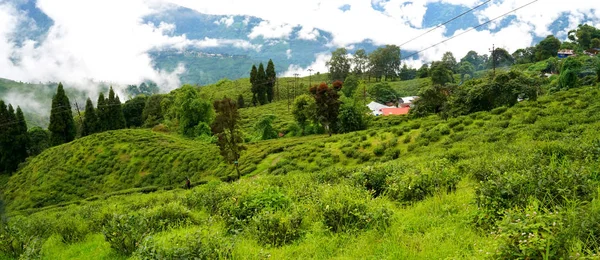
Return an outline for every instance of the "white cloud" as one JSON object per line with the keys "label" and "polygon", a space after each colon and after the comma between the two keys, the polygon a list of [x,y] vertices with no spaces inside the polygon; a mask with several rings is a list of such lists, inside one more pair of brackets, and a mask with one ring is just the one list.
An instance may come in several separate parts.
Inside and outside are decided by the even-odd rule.
{"label": "white cloud", "polygon": [[230,27],[234,22],[234,17],[232,16],[228,16],[230,17],[224,17],[220,19],[219,20],[214,22],[215,24],[220,25],[225,25],[226,27]]}
{"label": "white cloud", "polygon": [[304,26],[298,31],[297,35],[298,39],[308,40],[313,41],[317,40],[317,39],[320,35],[319,31],[317,29],[309,27],[304,27]]}
{"label": "white cloud", "polygon": [[312,74],[319,72],[327,72],[328,70],[326,63],[328,61],[332,58],[330,53],[319,53],[315,55],[315,61],[310,65],[306,67],[302,67],[294,64],[290,65],[289,66],[287,71],[283,73],[282,77],[291,77],[297,73],[302,77],[309,76],[311,73],[308,69],[313,69]]}
{"label": "white cloud", "polygon": [[285,38],[285,39],[289,38],[293,30],[293,26],[289,24],[282,23],[278,23],[267,21],[262,21],[257,26],[253,28],[251,33],[247,36],[251,39],[261,36],[265,39],[280,39]]}
{"label": "white cloud", "polygon": [[292,50],[290,49],[289,48],[286,52],[287,59],[291,59],[292,57]]}

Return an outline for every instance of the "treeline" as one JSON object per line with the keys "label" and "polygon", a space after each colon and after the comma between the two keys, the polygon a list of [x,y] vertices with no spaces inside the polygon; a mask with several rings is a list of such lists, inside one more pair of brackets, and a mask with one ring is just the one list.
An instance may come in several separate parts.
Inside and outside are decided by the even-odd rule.
{"label": "treeline", "polygon": [[329,76],[331,81],[339,80],[343,81],[352,73],[360,77],[368,77],[369,81],[373,77],[376,81],[385,80],[394,80],[398,78],[400,72],[401,56],[400,47],[393,45],[387,45],[384,47],[380,47],[374,51],[368,54],[364,49],[357,50],[351,58],[345,48],[339,48],[332,52],[332,57],[326,64],[329,69]]}

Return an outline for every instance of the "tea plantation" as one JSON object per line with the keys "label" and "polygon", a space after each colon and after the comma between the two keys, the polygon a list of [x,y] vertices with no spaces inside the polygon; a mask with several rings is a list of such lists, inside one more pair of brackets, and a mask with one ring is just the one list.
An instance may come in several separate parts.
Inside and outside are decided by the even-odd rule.
{"label": "tea plantation", "polygon": [[[369,130],[331,136],[323,135],[292,137],[249,143],[240,161],[243,178],[230,182],[233,169],[223,163],[214,144],[150,130],[121,130],[92,135],[48,150],[27,162],[26,166],[7,180],[1,180],[5,209],[0,236],[0,259],[31,258],[56,259],[265,259],[349,258],[356,259],[568,259],[593,259],[600,252],[600,91],[597,87],[583,87],[541,96],[537,101],[523,101],[510,108],[503,107],[445,120],[436,115],[418,119],[402,117],[378,118]],[[183,190],[186,175],[190,177],[195,187]],[[284,110],[282,101],[272,105]]]}

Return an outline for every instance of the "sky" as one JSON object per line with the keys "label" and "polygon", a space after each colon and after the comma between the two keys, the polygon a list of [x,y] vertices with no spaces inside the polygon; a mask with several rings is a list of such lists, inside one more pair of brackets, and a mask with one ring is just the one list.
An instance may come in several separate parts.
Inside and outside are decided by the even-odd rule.
{"label": "sky", "polygon": [[[129,0],[38,0],[37,6],[53,20],[54,24],[44,38],[27,40],[22,46],[16,44],[14,37],[22,25],[35,26],[26,14],[16,9],[15,2],[27,0],[0,0],[0,77],[29,82],[66,81],[94,90],[95,82],[101,81],[124,85],[137,84],[146,78],[155,81],[167,91],[181,85],[178,75],[186,69],[183,65],[171,72],[162,71],[154,69],[148,51],[161,48],[208,47],[227,45],[249,51],[260,51],[260,47],[247,41],[259,37],[267,39],[289,39],[295,37],[307,40],[316,40],[320,35],[318,29],[332,33],[329,46],[353,48],[355,44],[370,38],[375,44],[400,44],[430,29],[421,27],[428,3],[441,2],[472,7],[484,2],[476,0],[343,0]],[[600,11],[596,10],[597,1],[582,0],[559,1],[551,0],[541,0],[517,12],[515,20],[508,26],[496,32],[486,31],[473,31],[424,52],[420,56],[421,60],[407,60],[407,64],[417,67],[423,63],[441,58],[444,52],[451,50],[458,60],[470,50],[486,53],[493,44],[512,52],[519,48],[530,46],[535,36],[544,37],[550,33],[549,26],[564,12],[570,13],[569,23],[573,28],[587,17],[596,26],[600,27]],[[264,20],[251,30],[247,39],[213,39],[191,40],[185,35],[173,35],[174,25],[165,23],[156,25],[143,22],[143,17],[164,11],[174,5],[180,5],[203,13],[228,16],[218,22],[230,27],[234,15],[254,16]],[[528,2],[528,0],[495,0],[474,12],[481,22],[494,18]],[[406,50],[419,50],[446,39],[444,27],[401,47]],[[305,76],[308,67],[321,72],[327,72],[325,63],[331,56],[327,53],[313,53],[314,63],[306,67],[291,64],[286,74],[298,72]],[[294,35],[293,28],[301,25],[301,31]],[[558,37],[566,39],[566,31]],[[299,55],[290,51],[287,55]]]}

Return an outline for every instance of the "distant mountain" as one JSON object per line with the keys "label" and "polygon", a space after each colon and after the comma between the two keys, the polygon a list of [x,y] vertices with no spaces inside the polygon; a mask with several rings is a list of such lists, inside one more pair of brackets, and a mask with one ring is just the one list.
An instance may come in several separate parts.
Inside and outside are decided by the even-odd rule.
{"label": "distant mountain", "polygon": [[[337,47],[331,45],[332,33],[318,29],[313,30],[313,38],[308,39],[299,36],[303,28],[299,26],[293,27],[290,37],[268,39],[261,36],[251,37],[253,29],[265,21],[260,18],[247,16],[207,15],[185,7],[173,6],[161,12],[144,17],[143,22],[159,26],[164,23],[175,26],[169,33],[175,36],[184,35],[188,39],[200,43],[183,48],[162,48],[149,51],[155,69],[173,71],[182,63],[186,71],[179,75],[182,82],[201,85],[213,83],[223,78],[235,79],[247,76],[251,65],[261,62],[265,63],[272,58],[279,74],[286,72],[291,65],[304,68],[311,65],[319,54],[329,53]],[[22,44],[25,39],[41,40],[54,23],[43,11],[37,8],[35,0],[13,0],[18,2],[17,7],[31,20],[26,26],[32,27],[16,36],[16,45]],[[466,6],[452,4],[443,1],[428,3],[420,28],[429,28],[442,23],[468,10]],[[478,25],[480,22],[475,13],[468,13],[455,21],[446,25],[445,36],[451,36],[458,30],[462,30]],[[564,13],[553,22],[550,29],[552,33],[562,32],[570,25],[568,14]],[[514,18],[509,16],[492,27],[484,27],[477,29],[497,31],[510,25]],[[370,40],[353,45],[354,49],[363,48],[369,51],[379,47]],[[382,12],[386,12],[382,6],[387,0],[372,1],[373,9]],[[403,50],[403,56],[416,50]],[[347,10],[351,6],[343,5],[339,10]],[[535,41],[540,41],[542,37],[534,37]],[[586,19],[586,14],[580,14]],[[403,4],[412,4],[408,1]]]}

